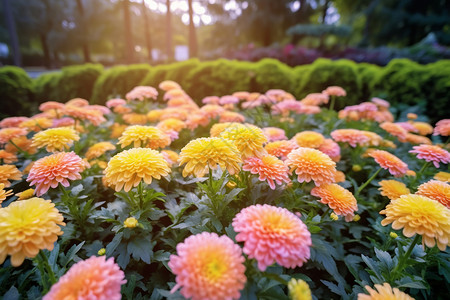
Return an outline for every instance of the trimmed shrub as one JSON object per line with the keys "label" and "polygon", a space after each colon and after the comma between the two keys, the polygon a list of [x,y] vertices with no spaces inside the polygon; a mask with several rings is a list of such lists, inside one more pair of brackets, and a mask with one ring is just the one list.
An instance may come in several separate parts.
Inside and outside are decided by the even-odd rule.
{"label": "trimmed shrub", "polygon": [[104,104],[109,99],[115,97],[125,97],[125,94],[130,91],[133,87],[138,86],[151,70],[150,65],[144,64],[134,64],[136,65],[120,66],[116,66],[109,69],[102,73],[95,83],[93,90],[92,101],[90,102],[97,104]]}
{"label": "trimmed shrub", "polygon": [[358,73],[361,80],[361,100],[369,99],[372,95],[371,85],[372,85],[374,81],[379,75],[383,68],[373,64],[365,63],[360,63],[357,65],[358,71]]}
{"label": "trimmed shrub", "polygon": [[293,69],[294,77],[295,81],[294,86],[294,95],[297,99],[301,99],[304,95],[304,94],[300,89],[300,88],[307,79],[312,68],[313,68],[312,64],[308,64],[310,65],[304,65],[298,66]]}
{"label": "trimmed shrub", "polygon": [[189,71],[190,71],[200,64],[200,61],[197,59],[190,59],[185,61],[153,67],[146,77],[142,81],[139,85],[143,85],[157,87],[162,81],[167,80],[172,80],[180,84],[184,89],[185,83],[185,78]]}
{"label": "trimmed shrub", "polygon": [[288,92],[293,93],[295,92],[295,78],[294,74],[293,69],[277,60],[273,59],[264,59],[254,65],[255,73],[254,83],[252,87],[254,91],[265,92],[270,89],[282,89]]}
{"label": "trimmed shrub", "polygon": [[44,73],[40,75],[35,79],[33,81],[34,96],[33,97],[35,102],[42,103],[48,101],[61,101],[60,97],[61,91],[64,88],[59,85],[60,80],[62,76],[62,72],[53,72],[49,73]]}
{"label": "trimmed shrub", "polygon": [[8,116],[29,115],[32,111],[36,109],[36,105],[31,102],[33,90],[32,80],[24,70],[18,67],[12,66],[8,66],[0,68],[0,94],[2,103],[0,113],[0,119]]}

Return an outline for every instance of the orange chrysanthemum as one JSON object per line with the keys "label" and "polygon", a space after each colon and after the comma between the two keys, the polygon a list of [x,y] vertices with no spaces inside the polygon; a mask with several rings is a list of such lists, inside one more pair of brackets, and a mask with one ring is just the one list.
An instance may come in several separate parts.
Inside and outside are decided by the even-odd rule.
{"label": "orange chrysanthemum", "polygon": [[160,180],[162,176],[167,176],[171,171],[164,157],[158,151],[147,148],[134,148],[129,150],[123,151],[111,158],[105,171],[105,180],[108,186],[114,186],[117,193],[123,189],[127,192],[131,190],[132,187],[138,186],[142,179],[143,179],[146,184],[151,184],[153,178]]}
{"label": "orange chrysanthemum", "polygon": [[283,182],[287,183],[291,182],[288,176],[288,167],[280,160],[274,156],[270,155],[267,155],[261,158],[253,157],[246,159],[242,168],[244,171],[249,171],[253,174],[259,174],[259,180],[262,181],[267,180],[271,189],[275,190],[275,181],[278,185],[282,185]]}
{"label": "orange chrysanthemum", "polygon": [[423,136],[428,135],[432,133],[433,133],[433,128],[430,124],[423,122],[413,122],[412,125],[418,132],[419,134]]}
{"label": "orange chrysanthemum", "polygon": [[243,289],[246,282],[244,260],[241,248],[237,245],[227,236],[219,236],[215,233],[204,232],[199,234],[188,237],[184,242],[177,245],[177,255],[171,255],[168,265],[176,276],[176,284],[172,290],[174,292],[181,287],[181,294],[185,297],[193,300],[214,299],[239,299],[241,290]]}
{"label": "orange chrysanthemum", "polygon": [[387,283],[382,284],[384,285],[375,284],[375,290],[368,286],[365,286],[365,288],[369,293],[369,295],[363,294],[359,292],[357,300],[413,300],[415,299],[405,293],[401,292],[398,288],[393,288]]}
{"label": "orange chrysanthemum", "polygon": [[324,142],[325,140],[324,136],[320,133],[312,131],[304,131],[299,133],[298,133],[291,139],[295,142],[301,147],[315,148],[316,149],[320,147]]}
{"label": "orange chrysanthemum", "polygon": [[163,131],[156,127],[152,126],[148,126],[134,125],[126,128],[122,135],[119,139],[119,143],[121,146],[123,148],[133,143],[133,147],[148,147],[154,149],[163,148],[169,145],[171,141],[169,136],[164,133]]}
{"label": "orange chrysanthemum", "polygon": [[148,119],[146,114],[131,113],[127,113],[122,116],[122,117],[125,123],[129,124],[130,125],[144,125],[146,124]]}
{"label": "orange chrysanthemum", "polygon": [[53,123],[51,119],[43,117],[39,117],[35,118],[32,118],[20,123],[19,128],[24,128],[30,131],[38,132],[45,129],[52,127]]}
{"label": "orange chrysanthemum", "polygon": [[22,174],[17,168],[15,165],[0,165],[0,184],[4,184],[6,188],[11,186],[11,184],[8,180],[21,180],[22,178]]}
{"label": "orange chrysanthemum", "polygon": [[25,128],[13,127],[8,127],[10,128],[5,128],[0,130],[0,145],[6,144],[7,143],[13,139],[18,138],[22,136],[25,136],[28,132]]}
{"label": "orange chrysanthemum", "polygon": [[124,273],[114,261],[113,256],[108,259],[104,256],[97,257],[93,256],[89,258],[78,262],[71,267],[68,272],[59,279],[57,283],[53,285],[48,293],[43,298],[43,300],[70,299],[101,300],[105,299],[112,300],[121,300],[121,285],[125,284],[126,282]]}
{"label": "orange chrysanthemum", "polygon": [[319,187],[314,187],[311,191],[311,195],[321,198],[320,202],[328,205],[333,210],[336,215],[341,215],[345,216],[345,221],[349,222],[353,220],[354,214],[358,209],[357,202],[355,198],[352,193],[344,188],[337,184],[327,184]]}
{"label": "orange chrysanthemum", "polygon": [[445,182],[450,182],[450,173],[446,172],[438,172],[434,177],[434,179]]}
{"label": "orange chrysanthemum", "polygon": [[267,267],[276,262],[280,265],[287,268],[293,268],[302,266],[310,257],[311,235],[306,226],[297,216],[286,209],[265,204],[261,205],[257,204],[245,208],[238,213],[233,220],[232,225],[237,234],[236,241],[240,242],[244,242],[243,252],[250,258],[255,258],[258,263],[258,267],[261,271],[265,271]]}
{"label": "orange chrysanthemum", "polygon": [[265,145],[265,150],[266,150],[268,154],[278,157],[283,160],[285,160],[286,159],[288,154],[293,150],[298,148],[297,144],[291,141],[285,140],[281,140],[283,141],[278,141],[270,142]]}
{"label": "orange chrysanthemum", "polygon": [[296,149],[289,153],[285,162],[290,168],[291,174],[294,170],[298,177],[298,182],[309,182],[313,180],[316,186],[332,183],[335,181],[336,171],[336,164],[330,157],[316,149],[300,147],[301,148]]}
{"label": "orange chrysanthemum", "polygon": [[110,137],[113,139],[119,138],[128,126],[129,125],[124,124],[114,123],[110,128],[111,132]]}
{"label": "orange chrysanthemum", "polygon": [[373,150],[375,151],[371,151],[368,155],[375,159],[375,161],[384,169],[388,169],[389,173],[396,177],[400,177],[405,175],[408,170],[408,165],[394,155],[386,151],[382,150]]}
{"label": "orange chrysanthemum", "polygon": [[379,190],[382,196],[388,197],[390,200],[394,200],[400,197],[400,196],[410,194],[410,191],[404,183],[394,180],[383,180],[379,182],[380,187]]}
{"label": "orange chrysanthemum", "polygon": [[448,164],[450,161],[450,153],[447,151],[438,146],[434,145],[429,145],[423,144],[425,145],[414,146],[412,150],[408,152],[417,154],[417,158],[422,159],[423,159],[427,162],[432,162],[436,168],[439,168],[439,163]]}
{"label": "orange chrysanthemum", "polygon": [[408,133],[406,137],[406,141],[412,144],[426,144],[431,145],[432,143],[432,141],[428,138],[420,135],[416,135],[414,134]]}
{"label": "orange chrysanthemum", "polygon": [[244,122],[245,120],[245,116],[242,115],[242,114],[235,112],[228,111],[224,111],[221,115],[219,121],[220,122]]}
{"label": "orange chrysanthemum", "polygon": [[16,155],[13,153],[8,152],[4,150],[0,150],[0,161],[4,162],[2,163],[10,164],[16,162],[18,160]]}
{"label": "orange chrysanthemum", "polygon": [[380,124],[380,128],[384,129],[386,131],[390,134],[398,138],[399,141],[403,142],[406,140],[406,136],[408,132],[402,127],[397,124],[390,122],[384,122]]}
{"label": "orange chrysanthemum", "polygon": [[42,158],[36,161],[31,168],[27,180],[31,184],[29,186],[36,185],[36,195],[40,196],[47,192],[50,187],[56,188],[60,182],[65,187],[69,186],[69,180],[77,180],[82,178],[80,174],[86,167],[86,163],[77,155],[73,152],[65,153],[67,152],[60,152]]}
{"label": "orange chrysanthemum", "polygon": [[164,114],[164,110],[160,109],[154,109],[156,110],[151,110],[147,113],[146,117],[147,116],[148,121],[152,122],[156,122],[160,120],[161,116]]}
{"label": "orange chrysanthemum", "polygon": [[186,128],[186,123],[181,120],[174,118],[167,118],[169,119],[165,119],[159,122],[156,127],[163,131],[164,132],[172,130],[179,132],[183,129]]}
{"label": "orange chrysanthemum", "polygon": [[41,249],[53,250],[54,244],[59,235],[63,234],[59,225],[65,226],[62,216],[51,201],[38,198],[31,198],[31,199],[20,201],[15,201],[5,208],[0,208],[0,264],[3,263],[7,255],[11,255],[11,264],[16,267],[21,265],[25,258],[32,258],[36,256]]}
{"label": "orange chrysanthemum", "polygon": [[217,137],[224,131],[228,128],[233,126],[239,123],[229,122],[225,122],[223,123],[217,123],[213,125],[212,126],[210,130],[210,136],[213,137]]}
{"label": "orange chrysanthemum", "polygon": [[344,142],[349,143],[350,146],[355,147],[358,145],[362,146],[363,145],[367,144],[369,141],[369,137],[362,132],[362,131],[354,129],[338,129],[331,132],[331,136],[335,142]]}
{"label": "orange chrysanthemum", "polygon": [[410,194],[401,196],[397,200],[392,200],[380,214],[387,215],[385,219],[380,222],[384,226],[392,223],[392,228],[396,230],[403,229],[403,234],[407,237],[411,237],[416,234],[422,235],[422,244],[433,248],[436,244],[440,250],[445,251],[446,247],[450,244],[450,210],[440,203],[425,196],[415,195]]}
{"label": "orange chrysanthemum", "polygon": [[180,166],[186,163],[184,170],[182,175],[185,177],[191,174],[195,175],[197,177],[203,177],[209,169],[216,169],[218,165],[223,170],[227,170],[232,176],[240,171],[239,163],[241,163],[240,153],[234,144],[223,139],[222,138],[200,138],[190,141],[181,151],[179,160]]}
{"label": "orange chrysanthemum", "polygon": [[436,180],[431,180],[427,182],[420,185],[416,194],[428,197],[429,198],[435,200],[439,202],[445,206],[450,209],[450,185],[444,182]]}
{"label": "orange chrysanthemum", "polygon": [[234,123],[233,125],[229,127],[218,136],[221,138],[226,139],[232,142],[236,147],[240,153],[243,160],[249,157],[255,156],[260,157],[266,154],[263,145],[267,140],[262,131],[259,127],[247,123],[245,124]]}
{"label": "orange chrysanthemum", "polygon": [[4,190],[5,186],[5,184],[4,183],[0,183],[0,204],[8,197],[12,195],[13,193],[13,191],[11,190]]}
{"label": "orange chrysanthemum", "polygon": [[79,107],[74,105],[68,105],[66,104],[64,111],[65,114],[75,119],[84,120],[86,120],[90,122],[95,126],[97,126],[106,121],[106,120],[103,115],[99,110],[91,109],[90,110],[88,106]]}
{"label": "orange chrysanthemum", "polygon": [[167,91],[175,89],[181,89],[181,87],[177,82],[169,80],[165,80],[160,83],[158,87],[164,91]]}
{"label": "orange chrysanthemum", "polygon": [[67,127],[62,127],[56,128],[49,129],[36,133],[33,137],[32,147],[42,148],[45,147],[47,152],[52,152],[63,151],[67,149],[72,145],[74,141],[78,141],[80,138],[74,129]]}
{"label": "orange chrysanthemum", "polygon": [[436,125],[434,129],[433,135],[449,136],[450,134],[450,119],[443,119],[436,123]]}
{"label": "orange chrysanthemum", "polygon": [[87,151],[85,157],[89,160],[100,157],[108,151],[115,150],[116,148],[112,143],[108,142],[100,142],[91,146]]}
{"label": "orange chrysanthemum", "polygon": [[64,108],[64,104],[59,102],[52,101],[48,101],[41,104],[40,103],[39,110],[43,112],[50,110],[61,110]]}

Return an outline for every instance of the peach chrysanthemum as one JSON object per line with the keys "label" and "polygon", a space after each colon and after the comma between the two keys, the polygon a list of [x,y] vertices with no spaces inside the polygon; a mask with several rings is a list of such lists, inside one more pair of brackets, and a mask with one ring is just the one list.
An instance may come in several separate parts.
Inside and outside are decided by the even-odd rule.
{"label": "peach chrysanthemum", "polygon": [[268,154],[278,157],[283,160],[285,160],[286,159],[288,154],[293,150],[298,148],[297,144],[289,140],[283,140],[279,141],[276,141],[267,143],[265,146],[265,150],[266,150]]}
{"label": "peach chrysanthemum", "polygon": [[51,201],[38,198],[31,198],[31,199],[20,201],[16,201],[4,208],[0,208],[0,264],[3,263],[7,255],[11,255],[11,264],[16,267],[21,265],[25,258],[32,258],[36,256],[41,249],[53,250],[54,244],[59,235],[63,234],[59,225],[65,226],[62,216]]}
{"label": "peach chrysanthemum", "polygon": [[169,145],[171,141],[169,136],[160,129],[153,126],[148,126],[134,125],[126,128],[122,135],[119,139],[119,143],[123,149],[124,148],[132,143],[134,147],[148,147],[154,149],[163,148]]}
{"label": "peach chrysanthemum", "polygon": [[384,122],[379,125],[379,126],[393,136],[397,137],[399,141],[404,142],[406,139],[407,133],[408,133],[404,128],[397,124],[390,122]]}
{"label": "peach chrysanthemum", "polygon": [[415,129],[419,132],[419,134],[424,136],[433,133],[433,127],[429,124],[425,122],[413,122],[412,124]]}
{"label": "peach chrysanthemum", "polygon": [[119,106],[123,106],[127,104],[126,100],[119,98],[113,98],[115,99],[111,99],[106,102],[106,106],[109,108],[113,108]]}
{"label": "peach chrysanthemum", "polygon": [[217,123],[213,125],[212,126],[210,130],[210,136],[213,137],[217,137],[224,131],[228,128],[239,123],[228,122],[225,122],[221,123]]}
{"label": "peach chrysanthemum", "polygon": [[390,200],[394,200],[400,197],[400,196],[410,194],[410,191],[404,183],[394,180],[383,180],[379,182],[380,187],[379,190],[382,196],[388,197]]}
{"label": "peach chrysanthemum", "polygon": [[146,114],[131,113],[127,113],[122,116],[122,117],[125,123],[129,124],[130,125],[144,125],[146,124],[148,119]]}
{"label": "peach chrysanthemum", "polygon": [[291,139],[295,142],[301,147],[315,148],[316,149],[320,147],[324,142],[325,140],[324,136],[320,133],[312,131],[304,131],[299,133],[298,133]]}
{"label": "peach chrysanthemum", "polygon": [[167,118],[169,119],[165,119],[159,122],[159,123],[155,126],[164,132],[173,130],[174,131],[179,132],[183,129],[186,128],[186,124],[182,120],[174,118]]}
{"label": "peach chrysanthemum", "polygon": [[291,300],[312,300],[312,296],[311,291],[309,286],[304,280],[300,279],[296,280],[297,279],[293,278],[289,281],[288,286],[289,296]]}
{"label": "peach chrysanthemum", "polygon": [[249,157],[255,156],[260,157],[266,154],[263,145],[267,140],[260,128],[251,124],[245,123],[246,124],[233,123],[233,125],[227,128],[218,136],[221,138],[226,139],[233,143],[236,147],[240,153],[243,160]]}
{"label": "peach chrysanthemum", "polygon": [[4,162],[2,163],[10,164],[16,162],[18,160],[16,155],[13,153],[8,152],[4,150],[0,150],[0,161]]}
{"label": "peach chrysanthemum", "polygon": [[168,91],[174,89],[181,89],[181,87],[177,82],[170,80],[165,80],[160,83],[158,87],[162,90],[164,91]]}
{"label": "peach chrysanthemum", "polygon": [[190,97],[185,93],[185,91],[180,88],[178,89],[172,89],[168,91],[165,93],[163,98],[164,100],[168,100],[176,98],[186,98]]}
{"label": "peach chrysanthemum", "polygon": [[143,101],[146,99],[156,99],[158,95],[158,91],[153,87],[147,86],[135,86],[131,91],[126,94],[125,98],[129,101],[135,100],[139,101]]}
{"label": "peach chrysanthemum", "polygon": [[362,131],[354,129],[338,129],[331,132],[331,136],[335,142],[344,142],[349,143],[350,146],[355,147],[358,145],[362,146],[369,142],[369,137],[362,132]]}
{"label": "peach chrysanthemum", "polygon": [[9,117],[0,121],[0,128],[7,128],[14,127],[18,127],[20,123],[29,119],[30,118],[24,117]]}
{"label": "peach chrysanthemum", "polygon": [[75,119],[84,120],[86,120],[90,122],[95,126],[97,126],[106,121],[106,120],[103,115],[102,112],[93,109],[89,109],[89,107],[80,107],[72,105],[68,105],[66,104],[64,111],[65,114]]}
{"label": "peach chrysanthemum", "polygon": [[278,185],[282,185],[283,182],[287,183],[291,182],[288,176],[288,167],[280,160],[274,156],[270,155],[266,155],[261,158],[255,157],[251,157],[245,160],[244,164],[242,168],[245,171],[249,171],[253,174],[259,174],[259,180],[262,181],[267,180],[271,189],[275,190],[275,181]]}
{"label": "peach chrysanthemum", "polygon": [[414,134],[408,133],[406,137],[406,141],[412,144],[426,144],[431,145],[432,143],[432,141],[428,138],[420,135],[416,135]]}
{"label": "peach chrysanthemum", "polygon": [[325,139],[318,149],[320,151],[329,156],[333,161],[337,162],[340,160],[341,156],[341,151],[339,145],[331,139]]}
{"label": "peach chrysanthemum", "polygon": [[305,98],[300,101],[301,104],[306,105],[310,105],[317,106],[328,103],[329,99],[329,95],[324,93],[309,93]]}
{"label": "peach chrysanthemum", "polygon": [[129,125],[124,124],[114,123],[110,128],[111,131],[110,138],[114,139],[119,138],[128,126]]}
{"label": "peach chrysanthemum", "polygon": [[388,108],[390,107],[390,103],[387,101],[383,99],[375,97],[373,97],[370,101],[377,105],[378,107],[387,109]]}
{"label": "peach chrysanthemum", "polygon": [[132,187],[138,186],[142,179],[143,179],[146,184],[151,184],[153,178],[160,180],[162,176],[167,176],[171,171],[167,163],[162,154],[155,150],[147,148],[134,148],[129,150],[123,151],[111,158],[105,171],[105,179],[109,186],[114,186],[115,191],[119,192],[123,189],[127,192],[131,190]]}
{"label": "peach chrysanthemum", "polygon": [[450,134],[450,119],[445,119],[438,121],[435,126],[433,134],[434,135],[449,136]]}
{"label": "peach chrysanthemum", "polygon": [[370,131],[361,130],[362,133],[369,138],[368,142],[367,142],[369,146],[378,146],[382,143],[383,139],[382,137],[375,133]]}
{"label": "peach chrysanthemum", "polygon": [[390,172],[389,173],[396,177],[400,177],[405,175],[408,170],[408,165],[394,155],[386,151],[382,150],[373,150],[368,155],[373,158],[379,164],[381,168],[386,169]]}
{"label": "peach chrysanthemum", "polygon": [[269,142],[271,142],[283,140],[287,140],[287,138],[283,129],[275,127],[264,127],[266,128],[262,128],[264,134]]}
{"label": "peach chrysanthemum", "polygon": [[21,136],[25,136],[28,132],[25,128],[13,127],[8,127],[10,128],[5,128],[0,130],[0,145],[8,143],[10,140],[21,137]]}
{"label": "peach chrysanthemum", "polygon": [[150,110],[147,114],[147,119],[151,122],[156,122],[160,120],[161,116],[165,115],[164,114],[164,110],[160,109],[153,109],[155,110]]}
{"label": "peach chrysanthemum", "polygon": [[450,153],[447,151],[438,146],[434,145],[429,145],[423,144],[425,145],[414,146],[413,149],[408,152],[417,154],[417,158],[422,159],[423,159],[427,162],[432,162],[436,168],[439,168],[439,163],[448,164],[450,161]]}
{"label": "peach chrysanthemum", "polygon": [[345,96],[347,95],[345,90],[342,87],[338,86],[329,86],[323,91],[321,92],[330,96]]}
{"label": "peach chrysanthemum", "polygon": [[67,127],[62,127],[60,128],[53,128],[49,129],[36,133],[33,137],[32,147],[42,148],[45,147],[47,152],[52,152],[63,151],[67,149],[72,145],[74,141],[78,141],[80,138],[76,131],[74,129]]}
{"label": "peach chrysanthemum", "polygon": [[113,300],[121,300],[121,285],[125,284],[126,282],[124,273],[114,261],[113,256],[108,259],[104,256],[97,257],[93,256],[85,260],[80,261],[73,265],[66,274],[61,277],[56,284],[53,285],[48,293],[43,298],[43,300],[66,299]]}
{"label": "peach chrysanthemum", "polygon": [[392,223],[392,228],[396,230],[403,229],[403,234],[407,237],[411,237],[416,234],[422,235],[422,245],[426,245],[433,248],[436,244],[440,250],[445,251],[446,246],[450,245],[450,210],[442,204],[425,196],[408,194],[401,196],[397,200],[393,200],[379,213],[387,216],[380,222],[384,226]]}
{"label": "peach chrysanthemum", "polygon": [[124,105],[118,105],[113,108],[114,113],[122,115],[124,115],[132,112],[132,110],[131,108]]}
{"label": "peach chrysanthemum", "polygon": [[177,244],[177,255],[171,255],[168,265],[176,276],[176,284],[171,292],[175,292],[179,288],[181,288],[181,294],[185,297],[193,300],[214,299],[239,299],[241,290],[243,289],[246,282],[244,260],[241,248],[237,245],[227,236],[219,236],[215,233],[205,232],[186,238],[183,243]]}
{"label": "peach chrysanthemum", "polygon": [[218,105],[220,100],[220,97],[216,96],[207,96],[202,99],[202,103],[205,104]]}
{"label": "peach chrysanthemum", "polygon": [[60,152],[42,158],[36,161],[33,165],[26,180],[26,181],[30,182],[30,186],[35,185],[36,187],[36,195],[40,196],[47,192],[50,187],[56,188],[60,182],[65,187],[69,186],[69,180],[77,180],[82,178],[80,174],[86,167],[86,163],[77,155],[73,152]]}
{"label": "peach chrysanthemum", "polygon": [[208,171],[209,168],[216,169],[218,164],[222,170],[227,170],[232,176],[240,171],[239,163],[241,163],[240,153],[236,147],[232,142],[219,138],[211,137],[213,138],[199,138],[191,141],[183,148],[181,150],[179,161],[180,166],[186,163],[185,167],[182,174],[185,177],[191,174],[195,175],[197,177],[203,177]]}
{"label": "peach chrysanthemum", "polygon": [[230,111],[225,111],[220,115],[219,122],[244,122],[246,117],[239,113]]}
{"label": "peach chrysanthemum", "polygon": [[427,182],[420,185],[416,194],[419,195],[425,196],[431,199],[435,200],[439,202],[445,206],[450,209],[450,185],[444,182],[436,180],[431,180]]}
{"label": "peach chrysanthemum", "polygon": [[369,295],[360,293],[358,295],[358,300],[415,300],[412,297],[396,288],[392,288],[388,283],[383,283],[383,285],[379,284],[375,284],[375,290],[368,286],[365,286],[365,288],[369,293]]}
{"label": "peach chrysanthemum", "polygon": [[75,124],[75,120],[69,117],[64,117],[60,119],[53,119],[53,123],[52,127],[54,128],[59,127],[69,127],[74,125]]}
{"label": "peach chrysanthemum", "polygon": [[234,217],[232,225],[236,233],[236,241],[240,242],[244,242],[243,252],[250,258],[255,258],[258,263],[258,268],[262,271],[275,262],[284,267],[289,268],[301,267],[310,257],[311,235],[306,226],[297,216],[286,209],[265,204],[264,205],[256,204],[243,209]]}
{"label": "peach chrysanthemum", "polygon": [[88,148],[88,149],[85,156],[89,160],[100,157],[108,151],[115,150],[116,148],[112,143],[108,142],[101,142],[97,143]]}
{"label": "peach chrysanthemum", "polygon": [[39,110],[43,112],[50,110],[61,110],[64,108],[64,104],[59,102],[52,101],[48,101],[41,104],[40,103]]}
{"label": "peach chrysanthemum", "polygon": [[20,128],[24,128],[30,131],[38,132],[45,129],[49,128],[53,125],[53,121],[51,119],[43,117],[39,117],[35,118],[31,118],[23,122],[19,125]]}
{"label": "peach chrysanthemum", "polygon": [[12,195],[13,191],[11,190],[4,190],[5,186],[5,184],[4,183],[0,183],[0,204],[8,197]]}
{"label": "peach chrysanthemum", "polygon": [[5,184],[5,187],[11,187],[11,182],[10,184],[9,180],[21,180],[22,178],[22,174],[17,168],[15,165],[0,165],[0,183]]}
{"label": "peach chrysanthemum", "polygon": [[225,110],[224,108],[218,105],[212,104],[207,104],[200,108],[200,110],[207,118],[212,119],[218,118]]}
{"label": "peach chrysanthemum", "polygon": [[309,148],[299,147],[301,148],[296,149],[289,153],[285,162],[290,168],[291,174],[295,169],[295,172],[298,177],[298,182],[309,182],[313,180],[316,186],[332,183],[335,181],[336,171],[336,164],[330,157],[318,150]]}
{"label": "peach chrysanthemum", "polygon": [[162,150],[161,153],[166,161],[167,161],[170,167],[171,167],[178,162],[179,158],[179,154],[171,150]]}
{"label": "peach chrysanthemum", "polygon": [[81,98],[74,98],[68,101],[67,101],[65,105],[68,106],[81,107],[85,107],[89,105],[89,101],[85,99]]}
{"label": "peach chrysanthemum", "polygon": [[439,172],[434,176],[434,179],[445,182],[450,182],[450,173],[446,172],[441,172],[443,171]]}
{"label": "peach chrysanthemum", "polygon": [[321,198],[320,202],[329,206],[333,210],[336,215],[340,215],[345,216],[345,221],[349,222],[353,220],[354,214],[358,209],[357,202],[355,198],[351,192],[337,184],[329,184],[318,187],[314,187],[311,191],[311,195]]}

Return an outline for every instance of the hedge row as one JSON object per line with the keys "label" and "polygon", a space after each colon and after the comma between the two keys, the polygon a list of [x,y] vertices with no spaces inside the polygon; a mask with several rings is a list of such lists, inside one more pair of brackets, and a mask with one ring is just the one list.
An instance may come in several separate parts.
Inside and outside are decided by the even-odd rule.
{"label": "hedge row", "polygon": [[426,65],[421,65],[406,59],[394,59],[385,67],[345,60],[332,61],[327,59],[318,59],[313,64],[299,66],[292,68],[274,59],[264,59],[255,63],[221,59],[213,61],[201,62],[195,58],[187,61],[164,65],[152,66],[143,64],[126,66],[117,66],[106,70],[100,65],[88,64],[63,68],[61,72],[43,74],[33,81],[22,69],[11,67],[0,68],[0,94],[9,104],[1,108],[3,115],[17,115],[18,111],[22,112],[29,110],[33,103],[36,108],[39,103],[50,100],[65,101],[75,97],[86,98],[97,104],[104,104],[107,99],[114,97],[123,97],[133,87],[139,85],[157,86],[161,81],[170,79],[179,82],[187,92],[199,103],[203,97],[210,95],[226,95],[241,90],[263,92],[273,88],[280,88],[292,93],[299,99],[312,92],[319,92],[331,85],[339,85],[346,89],[348,95],[344,103],[339,103],[337,108],[358,103],[376,95],[388,100],[394,105],[416,105],[420,104],[426,108],[426,112],[433,121],[448,117],[450,90],[450,60],[444,60]]}

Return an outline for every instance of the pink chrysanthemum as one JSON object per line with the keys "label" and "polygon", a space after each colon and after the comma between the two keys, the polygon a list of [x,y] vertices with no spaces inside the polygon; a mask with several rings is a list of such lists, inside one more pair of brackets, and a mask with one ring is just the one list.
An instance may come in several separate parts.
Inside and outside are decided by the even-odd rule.
{"label": "pink chrysanthemum", "polygon": [[114,108],[114,107],[126,105],[126,100],[119,98],[113,98],[115,99],[111,99],[106,102],[106,106],[109,108]]}
{"label": "pink chrysanthemum", "polygon": [[394,175],[396,177],[400,177],[405,175],[408,170],[408,165],[394,155],[386,151],[382,150],[374,150],[376,151],[371,151],[368,155],[374,158],[377,163],[384,169],[388,170],[390,174]]}
{"label": "pink chrysanthemum", "polygon": [[60,182],[65,187],[69,186],[69,180],[76,180],[82,178],[80,174],[86,167],[86,163],[77,155],[73,152],[60,152],[42,158],[35,162],[29,173],[27,180],[31,184],[29,186],[36,185],[36,195],[40,196],[47,192],[50,187],[56,188]]}
{"label": "pink chrysanthemum", "polygon": [[288,154],[293,150],[298,148],[298,145],[292,141],[288,140],[280,140],[282,141],[278,141],[270,142],[265,145],[265,150],[269,153],[267,154],[273,155],[280,158],[280,159],[284,160],[286,159]]}
{"label": "pink chrysanthemum", "polygon": [[185,297],[193,300],[214,299],[240,299],[240,290],[242,290],[246,282],[244,260],[241,248],[237,245],[227,236],[219,236],[215,233],[204,232],[199,234],[188,237],[184,242],[177,245],[177,255],[171,255],[168,265],[176,276],[176,284],[172,291],[174,292],[181,287],[181,294]]}
{"label": "pink chrysanthemum", "polygon": [[301,267],[310,257],[311,235],[306,226],[296,215],[284,208],[272,206],[266,204],[262,205],[257,204],[245,208],[238,213],[233,220],[232,225],[237,234],[236,239],[239,242],[244,242],[243,252],[250,258],[255,258],[258,263],[258,268],[262,271],[275,262],[282,266],[289,268]]}
{"label": "pink chrysanthemum", "polygon": [[350,146],[355,147],[358,145],[364,145],[369,142],[369,137],[365,135],[362,131],[354,129],[338,129],[331,132],[331,137],[337,142],[344,142],[349,143]]}
{"label": "pink chrysanthemum", "polygon": [[429,145],[423,144],[425,145],[414,146],[413,149],[415,149],[408,152],[417,154],[417,158],[422,159],[423,159],[428,162],[433,162],[434,166],[439,169],[439,163],[448,164],[450,161],[450,153],[447,151],[438,146],[434,145]]}
{"label": "pink chrysanthemum", "polygon": [[153,87],[147,86],[136,86],[138,87],[134,87],[131,91],[126,94],[125,98],[129,101],[136,100],[140,101],[144,101],[144,99],[156,99],[158,95],[158,91]]}
{"label": "pink chrysanthemum", "polygon": [[18,127],[21,123],[28,120],[30,118],[24,117],[9,117],[0,121],[0,128]]}
{"label": "pink chrysanthemum", "polygon": [[345,90],[342,87],[338,86],[329,86],[328,88],[321,92],[331,96],[345,96],[347,95]]}
{"label": "pink chrysanthemum", "polygon": [[43,297],[43,300],[69,299],[90,300],[121,300],[121,285],[126,284],[124,273],[114,261],[113,257],[106,260],[105,256],[97,257],[93,256],[88,259],[83,260],[73,265],[66,274],[61,277],[57,283],[52,286],[48,294]]}
{"label": "pink chrysanthemum", "polygon": [[318,149],[320,151],[329,156],[332,160],[336,162],[340,160],[341,155],[341,151],[339,145],[331,139],[325,139]]}
{"label": "pink chrysanthemum", "polygon": [[449,136],[450,134],[450,119],[443,119],[436,123],[436,125],[434,129],[433,135]]}
{"label": "pink chrysanthemum", "polygon": [[290,180],[288,174],[288,167],[280,160],[274,156],[270,155],[267,155],[261,158],[255,157],[251,157],[246,160],[243,165],[242,170],[249,171],[253,174],[259,174],[259,180],[262,181],[267,180],[271,189],[275,190],[275,181],[278,185],[282,185],[283,181],[289,184]]}
{"label": "pink chrysanthemum", "polygon": [[283,129],[275,127],[267,127],[262,129],[264,134],[269,142],[272,142],[280,140],[287,140],[287,138]]}
{"label": "pink chrysanthemum", "polygon": [[379,125],[379,126],[390,134],[398,138],[399,141],[403,142],[407,139],[406,138],[408,132],[404,128],[397,124],[390,122],[384,122]]}

